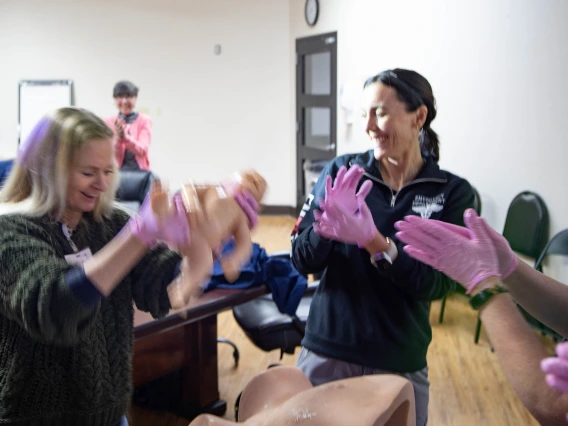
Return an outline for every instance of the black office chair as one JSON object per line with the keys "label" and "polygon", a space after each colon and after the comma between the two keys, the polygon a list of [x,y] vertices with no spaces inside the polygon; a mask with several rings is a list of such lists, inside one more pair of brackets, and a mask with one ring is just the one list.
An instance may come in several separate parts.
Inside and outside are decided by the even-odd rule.
{"label": "black office chair", "polygon": [[[538,194],[528,191],[524,191],[516,196],[512,201],[509,207],[506,218],[503,235],[509,243],[513,251],[536,260],[539,258],[545,247],[549,236],[549,216],[547,206]],[[479,317],[478,318],[474,340],[477,345],[481,329],[481,321]],[[523,313],[531,325],[538,327],[539,322],[524,311]],[[535,268],[542,272],[541,264],[535,264]]]}
{"label": "black office chair", "polygon": [[[472,189],[474,193],[474,199],[473,208],[480,217],[482,213],[482,204],[480,195],[476,188],[472,186]],[[442,323],[444,315],[446,302],[447,298],[447,294],[442,300],[439,317],[439,323]],[[463,294],[465,294],[465,290],[461,286],[457,286],[456,292]]]}
{"label": "black office chair", "polygon": [[116,199],[118,203],[127,209],[132,212],[137,212],[151,188],[152,181],[156,180],[156,176],[151,171],[145,170],[121,170],[119,186],[116,195]]}
{"label": "black office chair", "polygon": [[295,315],[289,315],[281,313],[270,295],[265,295],[256,299],[233,308],[233,314],[236,321],[253,344],[262,350],[268,352],[279,349],[281,360],[285,352],[293,355],[296,347],[300,347],[304,336],[306,323],[312,298],[319,281],[310,284],[301,300]]}
{"label": "black office chair", "polygon": [[[309,284],[302,298],[295,314],[291,316],[280,312],[271,295],[265,295],[253,300],[237,306],[233,307],[233,315],[236,321],[254,345],[266,352],[279,349],[281,360],[284,353],[293,354],[296,347],[301,346],[301,341],[304,335],[306,323],[312,298],[319,280]],[[290,251],[283,251],[270,254],[270,256],[289,258]]]}

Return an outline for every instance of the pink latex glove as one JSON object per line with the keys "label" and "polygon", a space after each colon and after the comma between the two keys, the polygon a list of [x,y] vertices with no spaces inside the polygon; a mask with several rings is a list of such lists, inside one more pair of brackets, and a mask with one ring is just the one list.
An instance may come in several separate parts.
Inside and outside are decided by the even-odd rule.
{"label": "pink latex glove", "polygon": [[332,197],[326,197],[326,200],[320,200],[320,206],[321,210],[314,210],[314,216],[315,220],[313,227],[315,232],[325,238],[349,244],[356,244],[360,247],[365,247],[374,237],[378,232],[373,220],[370,210],[364,200],[364,195],[357,195],[356,199],[358,212],[350,213],[344,206],[334,203]]}
{"label": "pink latex glove", "polygon": [[[472,217],[477,217],[478,219],[483,225],[487,234],[491,239],[496,250],[499,262],[499,268],[502,280],[511,275],[518,265],[518,259],[505,238],[491,227],[487,223],[484,219],[478,216],[474,209],[471,212]],[[472,232],[467,228],[444,222],[440,223],[447,229],[469,238],[472,238]]]}
{"label": "pink latex glove", "polygon": [[395,227],[400,231],[395,236],[407,244],[404,249],[410,256],[439,270],[464,286],[469,294],[479,282],[491,277],[500,277],[499,264],[497,253],[492,241],[479,217],[473,213],[473,209],[468,209],[464,214],[464,219],[470,235],[464,236],[445,227],[443,222],[423,219],[415,216],[407,216],[404,221],[396,222]]}
{"label": "pink latex glove", "polygon": [[247,216],[249,223],[249,229],[253,229],[258,223],[258,218],[259,204],[250,192],[246,190],[241,191],[243,192],[237,192],[233,197]]}
{"label": "pink latex glove", "polygon": [[190,241],[190,231],[185,208],[179,191],[173,198],[173,207],[169,217],[163,223],[159,223],[151,207],[150,194],[147,195],[138,213],[129,220],[128,225],[133,235],[141,241],[149,248],[159,242],[163,242],[172,247],[180,247],[189,245]]}
{"label": "pink latex glove", "polygon": [[[541,369],[546,375],[546,383],[551,387],[563,393],[568,393],[568,342],[564,342],[556,345],[556,351],[557,357],[544,358],[541,362]],[[566,416],[568,422],[568,413]]]}
{"label": "pink latex glove", "polygon": [[347,213],[354,213],[359,209],[357,198],[359,195],[364,200],[367,196],[372,188],[372,181],[368,180],[364,182],[357,193],[357,186],[364,174],[364,169],[357,165],[353,165],[348,171],[344,165],[339,169],[333,182],[330,174],[326,178],[326,203],[332,202],[342,207]]}
{"label": "pink latex glove", "polygon": [[546,381],[549,386],[564,393],[568,393],[568,342],[564,342],[556,345],[556,351],[557,357],[552,357],[542,360],[541,364],[541,368],[544,373],[546,373]]}

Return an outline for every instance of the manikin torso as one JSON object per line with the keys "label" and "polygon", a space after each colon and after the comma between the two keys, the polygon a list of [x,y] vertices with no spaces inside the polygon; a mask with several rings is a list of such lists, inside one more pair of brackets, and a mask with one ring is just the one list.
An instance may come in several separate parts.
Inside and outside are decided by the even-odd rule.
{"label": "manikin torso", "polygon": [[325,426],[415,426],[415,407],[413,386],[407,379],[394,375],[383,375],[365,376],[341,380],[314,387],[300,370],[294,367],[276,367],[263,372],[251,380],[242,393],[239,408],[239,424],[210,415],[200,415],[189,426],[208,426],[212,425],[225,426],[245,425],[252,426],[273,426],[296,425]]}

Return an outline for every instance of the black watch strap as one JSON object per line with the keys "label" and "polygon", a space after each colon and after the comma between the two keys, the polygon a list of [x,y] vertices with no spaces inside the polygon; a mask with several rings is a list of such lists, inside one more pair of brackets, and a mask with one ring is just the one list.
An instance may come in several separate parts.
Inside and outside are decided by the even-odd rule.
{"label": "black watch strap", "polygon": [[496,287],[488,288],[481,291],[471,298],[470,297],[469,304],[474,310],[478,310],[485,304],[494,296],[498,294],[504,293],[509,291],[507,289],[501,286]]}

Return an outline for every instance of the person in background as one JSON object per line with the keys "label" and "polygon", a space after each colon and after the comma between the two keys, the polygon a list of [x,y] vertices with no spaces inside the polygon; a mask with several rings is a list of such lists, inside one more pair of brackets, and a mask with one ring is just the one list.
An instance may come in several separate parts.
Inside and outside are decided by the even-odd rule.
{"label": "person in background", "polygon": [[[164,316],[170,309],[167,287],[179,273],[180,255],[155,244],[160,241],[176,246],[190,243],[191,233],[180,193],[173,197],[174,210],[165,222],[157,220],[147,198],[139,212],[133,218],[114,204],[114,196],[118,178],[112,143],[113,132],[100,118],[85,110],[67,107],[57,110],[40,121],[22,147],[0,194],[0,380],[0,425],[107,426],[127,424],[125,414],[131,399],[134,302],[139,310],[150,312],[154,317]],[[249,217],[255,216],[258,206],[242,196],[237,200]]]}
{"label": "person in background", "polygon": [[121,81],[115,84],[113,91],[113,95],[118,112],[118,114],[108,118],[104,121],[114,132],[114,150],[117,163],[120,168],[126,170],[150,170],[149,152],[152,136],[152,121],[149,116],[136,112],[135,109],[139,88],[129,81]]}
{"label": "person in background", "polygon": [[416,403],[416,425],[425,426],[428,416],[429,386],[426,354],[433,335],[429,321],[429,306],[431,301],[442,297],[454,288],[455,284],[443,274],[407,255],[395,237],[394,223],[409,214],[416,214],[462,225],[463,212],[474,204],[474,192],[467,181],[439,168],[439,139],[430,125],[436,116],[435,100],[430,83],[421,75],[411,70],[395,69],[382,72],[368,79],[364,85],[363,114],[366,132],[375,148],[363,153],[343,155],[330,162],[323,171],[311,194],[292,235],[292,262],[301,273],[308,274],[324,272],[311,304],[303,346],[297,364],[314,385],[355,376],[378,374],[398,374],[407,378],[413,383]]}
{"label": "person in background", "polygon": [[504,237],[491,227],[471,209],[465,212],[465,228],[437,221],[411,217],[397,223],[397,237],[408,245],[403,250],[414,258],[431,266],[453,278],[463,286],[471,297],[469,302],[473,309],[478,310],[486,331],[503,369],[513,388],[528,411],[543,425],[565,425],[567,420],[568,400],[568,343],[560,343],[556,349],[557,357],[548,358],[548,353],[517,307],[515,301],[535,318],[564,337],[568,337],[568,287],[536,270],[517,258]]}

